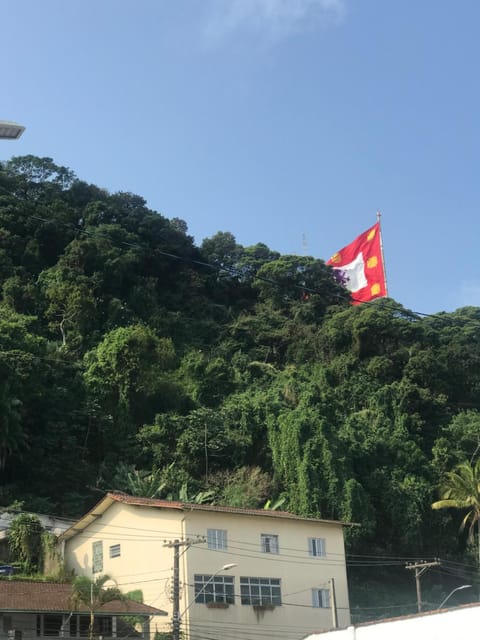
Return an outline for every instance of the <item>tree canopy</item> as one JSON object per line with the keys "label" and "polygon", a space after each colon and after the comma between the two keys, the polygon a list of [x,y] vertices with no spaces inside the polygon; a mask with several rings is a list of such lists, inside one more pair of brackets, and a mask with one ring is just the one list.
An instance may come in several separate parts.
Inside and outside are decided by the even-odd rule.
{"label": "tree canopy", "polygon": [[307,256],[281,255],[261,242],[244,248],[229,231],[221,231],[196,246],[184,222],[150,210],[141,196],[122,192],[113,194],[78,179],[72,171],[48,159],[28,156],[3,163],[0,175],[0,502],[22,501],[26,509],[78,516],[98,500],[98,492],[135,485],[165,496],[206,496],[215,501],[252,507],[283,499],[282,508],[304,515],[344,519],[362,524],[347,533],[349,552],[407,555],[461,554],[465,540],[458,539],[454,517],[430,510],[439,484],[449,470],[477,455],[480,444],[480,308],[470,307],[422,318],[389,298],[351,307],[348,294],[322,260]]}

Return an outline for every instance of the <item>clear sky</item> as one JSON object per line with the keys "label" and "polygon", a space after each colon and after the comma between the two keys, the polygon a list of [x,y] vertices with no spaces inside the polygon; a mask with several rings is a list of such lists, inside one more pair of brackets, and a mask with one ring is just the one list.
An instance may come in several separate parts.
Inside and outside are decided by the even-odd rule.
{"label": "clear sky", "polygon": [[480,170],[480,4],[479,0],[174,0],[2,0],[0,54],[2,61],[0,119],[16,121],[28,127],[20,141],[0,143],[0,159],[27,154],[47,156],[72,169],[78,177],[112,191],[130,191],[145,197],[149,206],[166,216],[184,218],[197,244],[220,230],[232,232],[243,246],[263,242],[279,252],[313,255],[325,259],[375,222],[375,212],[381,209],[384,247],[390,295],[408,308],[428,313],[480,304],[479,238]]}

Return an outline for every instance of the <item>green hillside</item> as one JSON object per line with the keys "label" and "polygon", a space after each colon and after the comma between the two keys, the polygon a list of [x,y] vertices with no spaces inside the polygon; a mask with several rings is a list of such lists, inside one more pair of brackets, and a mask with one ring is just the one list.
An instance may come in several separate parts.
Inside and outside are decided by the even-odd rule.
{"label": "green hillside", "polygon": [[[148,208],[140,195],[108,192],[77,179],[72,172],[49,159],[26,156],[4,163],[0,171],[0,504],[22,503],[25,509],[77,517],[109,490],[254,507],[283,498],[282,508],[301,514],[348,520],[362,525],[348,530],[348,550],[352,565],[353,599],[362,604],[364,580],[405,580],[414,602],[413,576],[404,569],[404,558],[441,556],[474,563],[464,536],[457,535],[462,514],[430,509],[446,471],[478,456],[480,441],[480,309],[471,307],[420,318],[391,299],[354,307],[323,261],[311,257],[281,255],[263,244],[243,248],[230,232],[220,232],[196,247],[182,219],[170,220]],[[366,565],[368,556],[379,561],[376,569]],[[378,558],[392,557],[392,569]]]}

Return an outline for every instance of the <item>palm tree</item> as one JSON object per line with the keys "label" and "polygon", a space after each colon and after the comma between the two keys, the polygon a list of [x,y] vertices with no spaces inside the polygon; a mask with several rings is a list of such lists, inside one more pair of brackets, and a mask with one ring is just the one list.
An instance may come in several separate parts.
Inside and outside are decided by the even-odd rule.
{"label": "palm tree", "polygon": [[468,510],[460,526],[462,532],[468,524],[468,538],[471,543],[474,538],[474,533],[475,525],[477,522],[478,542],[479,547],[478,554],[478,562],[480,568],[480,457],[473,466],[470,462],[463,462],[457,465],[453,471],[446,473],[445,479],[440,491],[441,499],[432,504],[433,509],[451,508],[464,509]]}
{"label": "palm tree", "polygon": [[264,510],[279,510],[281,506],[285,503],[286,499],[284,496],[273,501],[269,498],[265,503],[263,507]]}
{"label": "palm tree", "polygon": [[95,613],[99,611],[104,604],[117,600],[125,601],[125,597],[117,587],[111,587],[105,588],[105,584],[112,579],[107,575],[102,575],[93,580],[86,576],[77,576],[74,580],[72,589],[71,604],[74,609],[78,609],[80,605],[86,606],[89,611],[90,616],[89,627],[89,640],[93,640]]}
{"label": "palm tree", "polygon": [[159,497],[164,490],[167,483],[162,478],[162,470],[154,467],[151,472],[134,469],[128,472],[127,473],[127,480],[128,490],[131,495],[152,498]]}

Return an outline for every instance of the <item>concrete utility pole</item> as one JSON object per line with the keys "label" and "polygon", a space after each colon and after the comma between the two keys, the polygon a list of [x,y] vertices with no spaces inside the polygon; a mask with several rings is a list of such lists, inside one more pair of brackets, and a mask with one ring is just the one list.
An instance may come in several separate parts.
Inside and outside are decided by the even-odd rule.
{"label": "concrete utility pole", "polygon": [[172,640],[180,640],[180,609],[179,605],[180,595],[180,587],[179,562],[180,554],[179,550],[182,545],[188,547],[194,544],[206,541],[201,538],[194,540],[193,539],[179,540],[177,539],[172,542],[165,542],[163,546],[174,549],[173,583],[173,597],[172,620]]}
{"label": "concrete utility pole", "polygon": [[415,570],[416,589],[417,595],[417,607],[419,614],[422,610],[421,587],[420,582],[420,578],[426,570],[430,567],[434,566],[438,566],[441,564],[438,559],[431,562],[426,562],[424,561],[416,563],[407,563],[406,568],[410,570]]}
{"label": "concrete utility pole", "polygon": [[330,584],[330,600],[332,616],[332,621],[333,629],[338,628],[338,622],[337,609],[336,600],[335,583],[334,578],[331,578],[329,582]]}

